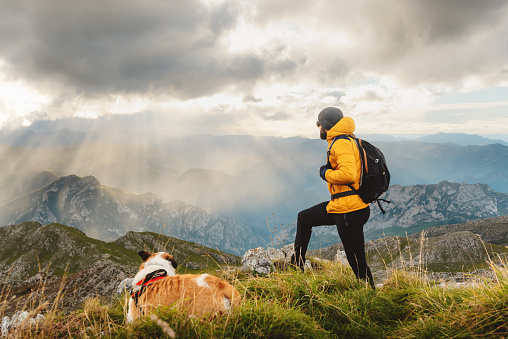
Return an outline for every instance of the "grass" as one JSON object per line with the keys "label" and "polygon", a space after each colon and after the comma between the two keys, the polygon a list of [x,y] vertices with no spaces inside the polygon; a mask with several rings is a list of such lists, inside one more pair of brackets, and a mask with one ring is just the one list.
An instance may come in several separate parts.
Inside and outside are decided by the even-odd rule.
{"label": "grass", "polygon": [[492,265],[498,276],[493,280],[480,280],[477,284],[460,287],[444,287],[427,280],[421,271],[394,270],[382,286],[373,291],[364,283],[355,279],[350,269],[341,263],[320,263],[317,269],[304,274],[291,270],[273,273],[267,276],[254,276],[238,271],[217,273],[223,278],[231,282],[243,296],[243,304],[233,312],[210,320],[188,317],[177,310],[169,308],[161,308],[154,314],[131,325],[126,325],[124,317],[128,296],[124,295],[117,297],[114,302],[93,298],[86,300],[81,309],[66,315],[54,306],[46,315],[44,321],[30,327],[26,326],[10,334],[13,338],[65,338],[69,337],[142,338],[371,338],[489,338],[508,337],[508,274],[505,268]]}

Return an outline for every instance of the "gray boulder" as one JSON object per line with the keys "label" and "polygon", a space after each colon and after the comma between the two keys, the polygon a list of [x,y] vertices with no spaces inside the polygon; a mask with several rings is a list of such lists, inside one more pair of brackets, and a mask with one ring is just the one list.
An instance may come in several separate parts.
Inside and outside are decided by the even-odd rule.
{"label": "gray boulder", "polygon": [[10,319],[8,316],[4,316],[6,317],[3,317],[1,327],[1,336],[3,337],[7,336],[8,333],[10,329],[11,325]]}
{"label": "gray boulder", "polygon": [[[275,271],[275,264],[286,265],[290,263],[291,257],[294,252],[294,245],[292,244],[279,249],[273,248],[269,248],[265,249],[262,247],[255,248],[250,250],[245,253],[241,261],[242,266],[242,270],[250,272],[265,274]],[[312,269],[309,261],[306,261],[305,265],[305,269]]]}
{"label": "gray boulder", "polygon": [[130,293],[128,294],[132,293],[132,286],[133,278],[125,278],[125,279],[121,281],[116,290],[117,294],[121,294],[125,292]]}
{"label": "gray boulder", "polygon": [[10,331],[22,326],[29,326],[34,324],[44,319],[44,315],[39,314],[34,318],[29,318],[29,312],[25,311],[18,311],[13,315],[11,320],[8,316],[3,317],[1,325],[1,337],[7,337]]}

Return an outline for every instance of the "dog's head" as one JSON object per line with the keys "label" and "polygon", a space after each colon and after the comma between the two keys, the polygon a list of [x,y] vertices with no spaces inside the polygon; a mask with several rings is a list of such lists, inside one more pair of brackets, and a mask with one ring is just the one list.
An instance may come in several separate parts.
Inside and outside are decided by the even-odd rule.
{"label": "dog's head", "polygon": [[148,274],[157,270],[161,269],[165,270],[168,276],[172,276],[176,274],[175,270],[178,265],[176,261],[173,256],[165,252],[158,252],[153,254],[145,251],[141,251],[137,254],[143,259],[143,261],[140,266],[139,272],[137,273],[133,283],[134,284],[143,279]]}

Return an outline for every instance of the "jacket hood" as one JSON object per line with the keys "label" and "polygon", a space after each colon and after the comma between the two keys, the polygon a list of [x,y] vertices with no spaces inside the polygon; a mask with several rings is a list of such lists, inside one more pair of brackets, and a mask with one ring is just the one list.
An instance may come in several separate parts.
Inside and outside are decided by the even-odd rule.
{"label": "jacket hood", "polygon": [[355,124],[354,120],[350,117],[343,117],[341,120],[328,131],[327,136],[328,141],[332,140],[336,137],[340,135],[345,135],[343,134],[349,135],[354,134],[355,128]]}

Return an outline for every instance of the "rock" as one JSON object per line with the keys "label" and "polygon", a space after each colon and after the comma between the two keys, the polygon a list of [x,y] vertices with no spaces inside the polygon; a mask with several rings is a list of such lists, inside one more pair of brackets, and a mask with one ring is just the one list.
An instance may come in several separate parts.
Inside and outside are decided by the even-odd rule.
{"label": "rock", "polygon": [[1,336],[3,337],[7,336],[8,333],[10,329],[11,325],[10,319],[8,316],[4,316],[6,317],[3,317],[1,327]]}
{"label": "rock", "polygon": [[[294,244],[284,246],[282,249],[269,248],[265,249],[261,247],[247,251],[243,257],[241,262],[243,271],[255,272],[263,274],[268,274],[276,269],[274,263],[285,264],[289,264],[293,253],[294,253]],[[307,260],[305,264],[305,269],[312,269],[310,262]]]}
{"label": "rock", "polygon": [[132,293],[132,286],[133,278],[127,278],[122,281],[121,281],[116,290],[117,294],[121,294],[125,292],[130,293],[128,294]]}
{"label": "rock", "polygon": [[242,269],[263,274],[268,274],[274,269],[272,261],[271,261],[267,252],[264,248],[260,247],[254,249],[248,250],[243,257],[241,262],[242,266]]}
{"label": "rock", "polygon": [[26,324],[29,316],[29,314],[27,311],[23,311],[19,312],[20,311],[16,312],[11,321],[11,326],[13,327],[17,327],[21,325]]}
{"label": "rock", "polygon": [[194,262],[187,262],[183,264],[184,267],[198,270],[198,269],[202,269],[203,267],[202,265]]}
{"label": "rock", "polygon": [[344,250],[340,249],[338,251],[337,249],[335,261],[340,262],[345,265],[349,265],[348,263],[346,254]]}
{"label": "rock", "polygon": [[13,316],[11,320],[7,315],[2,319],[1,328],[1,337],[7,337],[10,330],[16,329],[17,327],[36,324],[38,322],[44,320],[44,315],[39,314],[34,318],[29,318],[29,313],[26,311],[21,311],[23,312],[17,311]]}

